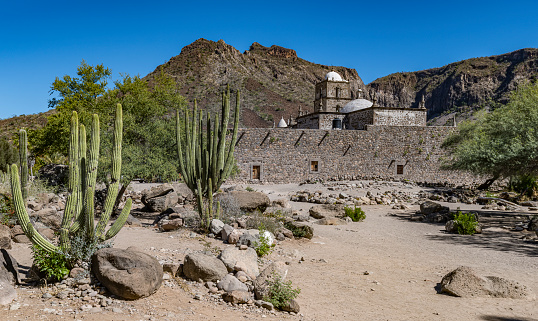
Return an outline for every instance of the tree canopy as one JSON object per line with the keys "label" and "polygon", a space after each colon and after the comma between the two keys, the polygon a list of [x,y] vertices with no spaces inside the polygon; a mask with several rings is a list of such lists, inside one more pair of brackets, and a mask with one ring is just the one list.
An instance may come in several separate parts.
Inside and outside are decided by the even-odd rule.
{"label": "tree canopy", "polygon": [[530,175],[538,176],[538,83],[522,86],[512,93],[510,100],[506,105],[497,108],[491,112],[482,111],[478,113],[477,120],[462,122],[455,133],[447,138],[442,146],[450,151],[451,156],[443,165],[444,169],[464,170],[480,175],[487,175],[494,179]]}

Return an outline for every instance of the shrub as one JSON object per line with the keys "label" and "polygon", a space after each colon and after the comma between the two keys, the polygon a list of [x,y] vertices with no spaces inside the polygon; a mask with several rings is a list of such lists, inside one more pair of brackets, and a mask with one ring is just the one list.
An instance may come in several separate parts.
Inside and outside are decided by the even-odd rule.
{"label": "shrub", "polygon": [[353,222],[358,222],[364,220],[366,217],[365,213],[360,207],[356,207],[355,205],[354,209],[346,206],[345,208],[344,206],[345,215],[351,218]]}
{"label": "shrub", "polygon": [[454,219],[455,223],[455,228],[458,234],[468,235],[472,235],[475,234],[478,223],[475,217],[472,213],[461,213],[461,211],[458,211],[458,212]]}
{"label": "shrub", "polygon": [[311,227],[307,226],[297,226],[292,223],[294,222],[288,222],[284,224],[284,227],[292,232],[292,233],[295,238],[312,238],[312,231]]}
{"label": "shrub", "polygon": [[5,225],[12,226],[16,221],[16,217],[12,200],[10,196],[6,194],[0,194],[0,224]]}
{"label": "shrub", "polygon": [[[232,219],[243,216],[245,214],[241,210],[237,201],[236,198],[228,194],[225,194],[218,198],[220,204],[221,214],[220,220],[227,224],[231,223]],[[214,203],[214,210],[216,211],[217,209]]]}
{"label": "shrub", "polygon": [[252,229],[258,229],[261,225],[266,230],[276,235],[277,231],[283,226],[280,220],[270,215],[266,215],[257,210],[256,211],[250,214],[247,220],[246,225],[247,223],[247,228]]}
{"label": "shrub", "polygon": [[248,185],[245,189],[246,191],[251,192],[256,191],[254,189],[249,186]]}
{"label": "shrub", "polygon": [[68,261],[65,254],[60,251],[55,251],[51,252],[43,249],[37,245],[34,244],[32,248],[34,260],[34,263],[39,270],[45,274],[47,279],[51,279],[55,281],[61,280],[69,274]]}
{"label": "shrub", "polygon": [[258,256],[258,257],[262,257],[267,255],[270,254],[275,246],[274,244],[270,244],[270,240],[269,237],[265,236],[265,234],[266,230],[264,225],[262,224],[261,223],[258,229],[259,231],[259,241],[254,244],[254,249],[255,249]]}
{"label": "shrub", "polygon": [[287,305],[289,301],[296,298],[299,294],[301,290],[298,288],[293,289],[291,280],[284,282],[282,280],[282,276],[274,272],[272,276],[272,279],[268,280],[268,293],[263,299],[268,302],[272,303],[275,308],[281,309]]}

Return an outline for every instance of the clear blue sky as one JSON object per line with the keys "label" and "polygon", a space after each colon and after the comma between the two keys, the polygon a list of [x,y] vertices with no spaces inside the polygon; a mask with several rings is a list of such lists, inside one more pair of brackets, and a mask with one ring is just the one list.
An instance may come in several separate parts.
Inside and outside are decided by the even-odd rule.
{"label": "clear blue sky", "polygon": [[199,1],[100,1],[40,1],[18,0],[2,2],[0,14],[0,119],[22,114],[29,114],[46,111],[50,86],[56,76],[74,75],[82,59],[92,65],[103,64],[112,70],[114,79],[119,78],[120,73],[144,76],[172,57],[179,54],[182,47],[200,38],[215,40],[221,39],[241,51],[247,50],[254,41],[266,46],[275,44],[294,49],[301,58],[317,63],[355,68],[365,83],[394,72],[422,70],[469,58],[500,54],[528,47],[538,47],[538,0],[523,1],[331,1]]}

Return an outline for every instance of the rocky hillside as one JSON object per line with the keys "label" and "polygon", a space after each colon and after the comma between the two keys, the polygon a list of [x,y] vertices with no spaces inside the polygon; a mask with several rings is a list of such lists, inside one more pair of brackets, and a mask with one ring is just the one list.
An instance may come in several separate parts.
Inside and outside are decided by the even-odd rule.
{"label": "rocky hillside", "polygon": [[465,118],[474,110],[487,105],[489,101],[504,103],[508,100],[510,91],[514,90],[520,84],[536,80],[538,76],[538,49],[523,49],[497,56],[468,59],[450,64],[443,67],[414,72],[395,73],[378,79],[368,85],[369,96],[376,92],[379,105],[394,107],[416,107],[424,94],[428,114],[428,118],[434,120],[434,124],[443,125],[446,121],[451,122],[453,114],[460,118]]}
{"label": "rocky hillside", "polygon": [[145,77],[151,82],[155,75],[162,70],[175,78],[180,86],[180,91],[189,101],[198,100],[199,106],[216,110],[220,105],[220,93],[228,83],[233,90],[241,89],[242,125],[248,127],[270,127],[282,117],[286,120],[290,117],[296,117],[300,108],[305,111],[313,111],[314,85],[325,77],[326,73],[333,70],[341,74],[345,80],[349,80],[354,91],[366,87],[354,69],[321,65],[312,63],[298,57],[294,50],[276,46],[266,47],[254,42],[248,50],[242,53],[222,40],[216,42],[203,39],[198,39],[193,43],[184,47],[179,55],[172,58]]}
{"label": "rocky hillside", "polygon": [[0,137],[5,137],[9,139],[13,138],[21,128],[30,129],[35,129],[43,127],[47,121],[47,117],[56,112],[53,110],[49,110],[49,111],[36,114],[22,115],[10,118],[4,119],[0,119]]}

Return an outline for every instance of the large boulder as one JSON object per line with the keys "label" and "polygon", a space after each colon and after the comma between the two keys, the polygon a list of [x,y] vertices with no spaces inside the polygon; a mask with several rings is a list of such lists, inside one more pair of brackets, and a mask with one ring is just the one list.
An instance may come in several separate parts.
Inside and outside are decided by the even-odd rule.
{"label": "large boulder", "polygon": [[9,227],[5,225],[0,225],[0,249],[10,249],[12,248],[11,237],[11,231]]}
{"label": "large boulder", "polygon": [[178,203],[178,195],[170,184],[166,183],[152,188],[148,190],[143,190],[141,200],[150,212],[162,212],[175,205]]}
{"label": "large boulder", "polygon": [[344,205],[340,204],[321,204],[319,205],[315,205],[310,208],[309,212],[310,216],[311,216],[317,219],[329,218],[338,217],[343,217],[345,216]]}
{"label": "large boulder", "polygon": [[285,262],[278,261],[271,264],[264,269],[254,281],[254,290],[256,299],[261,300],[268,295],[269,287],[269,283],[274,280],[275,275],[279,275],[281,277],[281,281],[285,280],[288,272],[288,268]]}
{"label": "large boulder", "polygon": [[195,281],[201,280],[214,282],[223,278],[228,272],[226,267],[223,262],[215,257],[207,255],[200,253],[191,253],[186,256],[184,261],[183,270],[184,275],[188,278]]}
{"label": "large boulder", "polygon": [[219,258],[224,264],[229,272],[242,270],[244,272],[251,278],[256,278],[259,274],[259,270],[257,261],[258,257],[256,251],[250,247],[245,250],[230,246],[224,249],[219,256]]}
{"label": "large boulder", "polygon": [[130,248],[126,250],[110,248],[104,248],[95,252],[92,258],[92,271],[100,282],[112,293],[117,296],[127,299],[133,300],[149,296],[159,289],[161,285],[163,277],[163,270],[160,264],[156,259],[149,255]]}
{"label": "large boulder", "polygon": [[18,264],[16,260],[4,249],[0,249],[0,280],[8,284],[18,284],[21,282],[20,277],[18,270]]}
{"label": "large boulder", "polygon": [[420,205],[420,212],[425,215],[428,215],[434,213],[444,213],[449,212],[449,208],[438,203],[431,201],[426,201],[421,204]]}
{"label": "large boulder", "polygon": [[529,288],[517,282],[494,276],[481,276],[471,268],[462,266],[444,276],[441,282],[441,287],[440,292],[459,297],[493,297],[517,299],[533,299],[535,296]]}
{"label": "large boulder", "polygon": [[17,298],[17,293],[13,285],[8,282],[1,280],[0,281],[0,305],[5,305],[9,304],[14,300]]}
{"label": "large boulder", "polygon": [[345,225],[348,223],[344,220],[339,218],[333,217],[327,217],[317,221],[317,224],[322,225]]}
{"label": "large boulder", "polygon": [[219,235],[224,227],[225,224],[220,220],[218,219],[213,219],[210,223],[210,231],[215,235]]}
{"label": "large boulder", "polygon": [[302,237],[310,239],[312,239],[313,235],[314,235],[314,231],[313,227],[301,222],[289,221],[284,224],[285,227],[292,232],[294,237]]}
{"label": "large boulder", "polygon": [[232,192],[221,193],[216,196],[217,200],[222,197],[232,197],[236,200],[239,207],[242,211],[249,212],[253,212],[257,210],[263,213],[267,207],[271,205],[269,197],[265,194],[261,192],[237,191],[230,191]]}
{"label": "large boulder", "polygon": [[187,185],[184,183],[174,183],[173,186],[174,191],[178,194],[179,197],[189,202],[194,200],[194,195]]}

